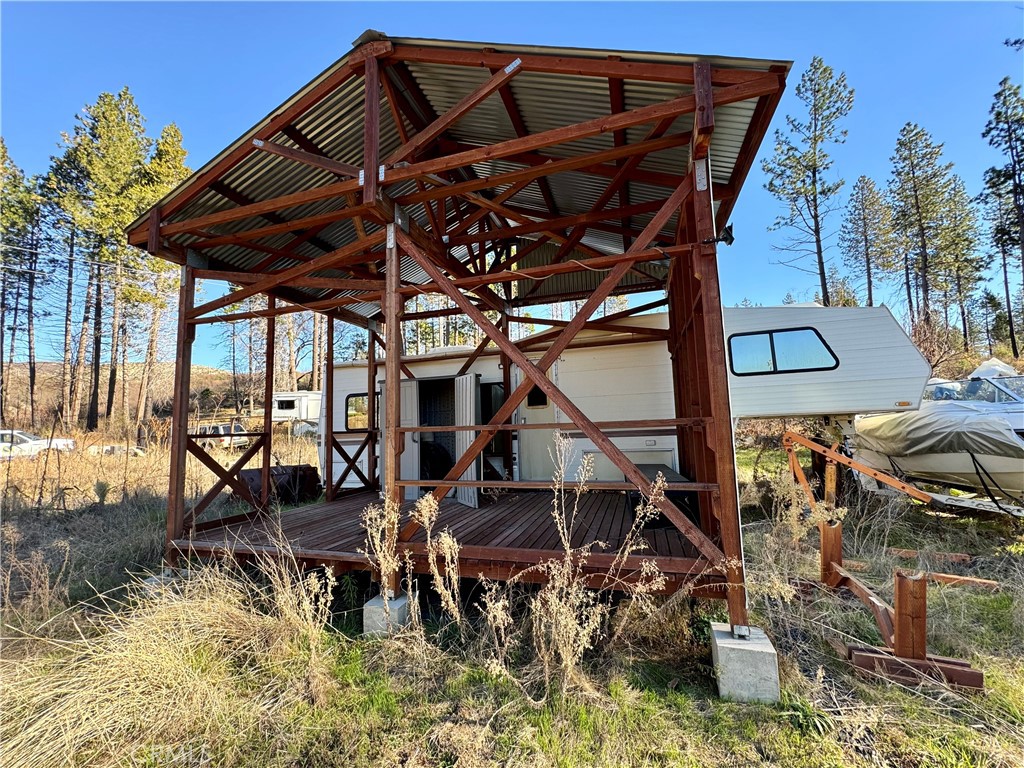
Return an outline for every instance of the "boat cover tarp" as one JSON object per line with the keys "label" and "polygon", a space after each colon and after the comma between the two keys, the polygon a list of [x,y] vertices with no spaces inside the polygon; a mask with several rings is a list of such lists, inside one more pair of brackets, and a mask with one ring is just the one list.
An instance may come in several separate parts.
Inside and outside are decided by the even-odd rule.
{"label": "boat cover tarp", "polygon": [[991,455],[1018,458],[1024,463],[1024,441],[1014,433],[1006,419],[981,406],[960,402],[944,402],[924,405],[919,411],[899,414],[859,417],[856,422],[856,447],[893,457],[949,453],[972,453],[976,455]]}
{"label": "boat cover tarp", "polygon": [[978,368],[973,371],[968,378],[994,378],[1004,376],[1015,376],[1019,375],[1013,367],[997,358],[992,357],[980,364]]}

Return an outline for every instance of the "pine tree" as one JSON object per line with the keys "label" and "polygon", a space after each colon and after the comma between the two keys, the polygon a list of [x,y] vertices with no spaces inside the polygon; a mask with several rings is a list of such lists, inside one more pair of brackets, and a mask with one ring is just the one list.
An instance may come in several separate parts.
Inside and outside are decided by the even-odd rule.
{"label": "pine tree", "polygon": [[985,209],[989,243],[1000,262],[1001,266],[1005,302],[1003,308],[1007,317],[1008,335],[1012,354],[1016,359],[1021,355],[1017,339],[1017,327],[1010,286],[1010,278],[1011,262],[1020,259],[1019,244],[1010,177],[996,168],[990,168],[985,175],[985,190],[980,197]]}
{"label": "pine tree", "polygon": [[[776,130],[774,156],[761,164],[768,178],[764,188],[786,205],[786,212],[778,217],[771,230],[784,229],[792,233],[787,244],[776,248],[796,254],[783,263],[818,275],[822,300],[825,305],[830,304],[825,253],[828,236],[828,218],[835,204],[835,198],[845,182],[841,179],[827,180],[833,162],[827,150],[830,144],[844,144],[847,132],[838,126],[853,107],[854,91],[847,86],[845,74],[835,75],[833,70],[816,55],[796,88],[796,95],[807,109],[806,120],[787,115],[788,135]],[[800,267],[798,262],[812,257],[817,268],[811,270]]]}
{"label": "pine tree", "polygon": [[893,230],[891,208],[871,178],[862,175],[855,184],[849,199],[839,238],[839,244],[847,267],[853,274],[864,277],[866,288],[866,306],[874,306],[874,287],[877,281],[896,268],[896,245]]}
{"label": "pine tree", "polygon": [[977,215],[962,179],[954,174],[951,179],[945,207],[945,217],[939,233],[939,258],[945,269],[944,281],[947,297],[946,306],[956,305],[960,319],[960,328],[965,352],[969,351],[972,333],[968,306],[971,298],[984,278],[984,273],[991,261],[979,250],[979,236]]}
{"label": "pine tree", "polygon": [[931,136],[917,124],[907,123],[901,130],[892,159],[893,169],[889,188],[892,201],[894,226],[906,240],[911,250],[906,263],[907,272],[913,271],[920,294],[916,315],[926,325],[932,322],[932,293],[937,277],[937,272],[941,272],[940,235],[949,198],[952,164],[942,164],[942,145],[934,143]]}
{"label": "pine tree", "polygon": [[1004,175],[1009,186],[1016,220],[1017,249],[1019,254],[1024,255],[1024,100],[1020,86],[1012,83],[1009,78],[1003,78],[990,111],[990,118],[982,135],[989,140],[990,145],[1002,151],[1007,161],[998,172]]}

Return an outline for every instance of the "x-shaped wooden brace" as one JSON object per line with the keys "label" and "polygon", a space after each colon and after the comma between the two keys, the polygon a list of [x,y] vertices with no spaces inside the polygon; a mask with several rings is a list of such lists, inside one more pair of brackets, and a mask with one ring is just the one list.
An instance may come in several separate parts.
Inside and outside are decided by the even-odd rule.
{"label": "x-shaped wooden brace", "polygon": [[339,492],[343,484],[349,473],[354,471],[365,486],[372,488],[373,484],[359,468],[357,462],[369,443],[371,438],[371,433],[367,432],[366,435],[353,456],[350,456],[334,435],[331,436],[331,442],[334,448],[346,462],[346,467],[335,484],[334,488],[335,495]]}
{"label": "x-shaped wooden brace", "polygon": [[[424,270],[443,292],[453,300],[527,377],[501,408],[495,419],[504,411],[503,420],[518,406],[533,385],[539,387],[569,418],[624,474],[641,491],[649,487],[650,482],[637,466],[547,377],[545,371],[528,359],[525,354],[458,290],[425,253],[400,230],[397,238],[402,247]],[[710,562],[720,564],[725,558],[721,550],[668,499],[663,497],[654,500],[663,513]],[[614,268],[604,282],[614,279],[614,284],[605,291],[605,296],[631,267],[633,262],[624,261]],[[472,451],[476,443],[490,439],[489,433],[483,431],[449,474],[459,478],[466,467],[454,474],[467,455],[476,458]],[[442,484],[435,489],[434,494],[443,496],[449,489]],[[402,533],[410,535],[416,530],[407,525]],[[603,282],[600,292],[606,288]],[[582,309],[578,317],[585,315]],[[605,300],[603,295],[598,302]]]}
{"label": "x-shaped wooden brace", "polygon": [[209,505],[227,485],[256,510],[261,510],[263,506],[252,494],[249,489],[237,476],[241,470],[261,449],[266,438],[261,435],[254,442],[230,468],[226,470],[216,461],[190,436],[187,440],[187,450],[195,456],[205,466],[219,478],[217,482],[192,509],[185,518],[183,527],[187,530],[193,522]]}

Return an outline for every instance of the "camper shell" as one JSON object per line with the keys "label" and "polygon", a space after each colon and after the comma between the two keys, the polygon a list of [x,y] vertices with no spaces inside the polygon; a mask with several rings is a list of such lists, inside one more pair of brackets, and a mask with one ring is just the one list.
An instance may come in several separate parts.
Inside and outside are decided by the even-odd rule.
{"label": "camper shell", "polygon": [[[734,418],[827,416],[845,422],[858,413],[916,411],[932,369],[886,307],[826,308],[815,304],[774,307],[727,308],[724,312],[731,406]],[[682,473],[675,428],[670,425],[674,410],[671,362],[665,338],[638,338],[637,329],[668,331],[668,313],[654,313],[611,321],[606,329],[581,332],[579,346],[565,350],[549,370],[549,378],[595,422],[612,422],[626,414],[649,425],[610,435],[613,442],[637,465],[657,466],[676,476]],[[401,383],[402,428],[418,430],[405,432],[400,471],[403,479],[442,480],[459,454],[459,431],[431,431],[429,428],[486,423],[503,399],[503,373],[496,349],[474,356],[474,347],[448,347],[403,359],[407,372]],[[550,452],[555,428],[574,438],[577,454],[568,471],[571,477],[585,456],[592,456],[595,481],[621,481],[624,475],[537,387],[514,414],[513,424],[553,424],[552,429],[512,431],[511,440],[493,439],[463,480],[550,481],[554,469]],[[334,364],[334,433],[341,446],[354,455],[367,432],[367,364],[365,359]],[[478,507],[481,488],[456,488],[458,501]],[[404,499],[416,499],[430,485],[404,487]],[[369,472],[370,456],[364,453],[357,462],[363,474]],[[342,485],[355,488],[362,482],[351,471]],[[386,376],[378,375],[378,400],[387,386]],[[320,435],[326,434],[326,407],[321,407]],[[511,369],[512,387],[522,380],[521,370]],[[378,429],[386,429],[386,415],[378,408]],[[335,465],[333,481],[337,483],[346,467]],[[539,358],[547,347],[540,345],[529,356]],[[319,455],[323,466],[323,439]]]}

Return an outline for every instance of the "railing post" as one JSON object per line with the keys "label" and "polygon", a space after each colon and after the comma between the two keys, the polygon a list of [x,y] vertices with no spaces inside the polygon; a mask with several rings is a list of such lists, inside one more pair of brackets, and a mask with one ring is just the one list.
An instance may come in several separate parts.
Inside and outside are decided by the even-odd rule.
{"label": "railing post", "polygon": [[821,521],[818,525],[820,536],[820,575],[822,583],[834,587],[838,582],[840,578],[834,567],[843,565],[842,542],[842,523],[838,521]]}
{"label": "railing post", "polygon": [[[272,448],[272,433],[273,423],[272,416],[274,392],[276,318],[271,314],[267,316],[266,333],[265,364],[264,410],[263,417],[263,436],[260,503],[264,509],[269,507],[272,493],[271,474]],[[275,309],[276,301],[273,296],[268,296],[267,305],[271,312]]]}
{"label": "railing post", "polygon": [[171,543],[184,534],[185,474],[187,458],[189,399],[192,347],[195,335],[195,325],[189,322],[188,316],[194,305],[195,285],[194,271],[190,266],[182,267],[179,297],[176,360],[174,381],[171,428],[171,456],[169,478],[166,561],[171,566],[177,557]]}
{"label": "railing post", "polygon": [[895,586],[894,609],[895,617],[894,640],[894,651],[896,656],[904,658],[922,660],[926,659],[927,580],[926,573],[920,572],[913,576],[896,569],[894,577]]}
{"label": "railing post", "polygon": [[333,315],[327,315],[326,332],[327,333],[324,378],[325,406],[325,421],[323,433],[321,437],[323,444],[323,466],[325,493],[326,500],[331,502],[334,498],[334,447],[333,443],[334,431],[335,390],[334,385],[334,319]]}

